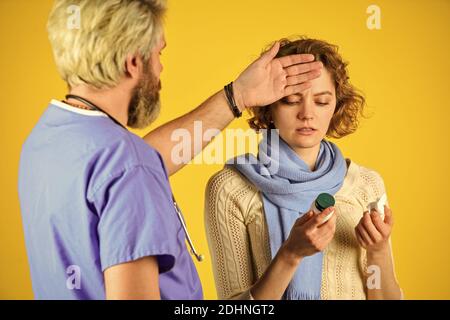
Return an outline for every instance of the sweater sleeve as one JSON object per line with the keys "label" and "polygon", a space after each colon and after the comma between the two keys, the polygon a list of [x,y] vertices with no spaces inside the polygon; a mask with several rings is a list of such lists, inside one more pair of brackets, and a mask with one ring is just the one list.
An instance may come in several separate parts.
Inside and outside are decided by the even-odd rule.
{"label": "sweater sleeve", "polygon": [[[365,205],[364,210],[367,210],[367,206],[369,202],[377,201],[383,194],[387,194],[383,178],[381,176],[379,173],[373,170],[362,168],[361,173],[361,177],[365,183],[362,185],[365,186],[363,201],[362,201]],[[391,249],[392,264],[394,269],[394,273],[395,279],[398,282],[397,278],[395,274],[395,267],[394,254],[392,244],[392,236],[389,240],[390,249]],[[366,270],[367,267],[367,258],[365,254],[364,256],[365,262],[364,260],[363,264]],[[401,299],[404,299],[404,294],[401,288]],[[387,204],[389,207],[389,196],[388,198]]]}
{"label": "sweater sleeve", "polygon": [[242,177],[232,169],[225,168],[213,176],[208,182],[205,194],[205,225],[210,252],[212,259],[213,272],[215,280],[218,299],[234,299],[247,300],[251,299],[250,288],[255,279],[254,265],[252,260],[250,237],[248,230],[248,207],[256,191],[242,181]]}

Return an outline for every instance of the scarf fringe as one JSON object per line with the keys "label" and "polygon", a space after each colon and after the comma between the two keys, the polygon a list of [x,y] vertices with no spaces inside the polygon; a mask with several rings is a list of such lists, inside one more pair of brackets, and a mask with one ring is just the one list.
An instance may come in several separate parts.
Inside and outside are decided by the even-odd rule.
{"label": "scarf fringe", "polygon": [[320,294],[310,293],[293,291],[288,289],[285,293],[284,296],[284,300],[321,300]]}

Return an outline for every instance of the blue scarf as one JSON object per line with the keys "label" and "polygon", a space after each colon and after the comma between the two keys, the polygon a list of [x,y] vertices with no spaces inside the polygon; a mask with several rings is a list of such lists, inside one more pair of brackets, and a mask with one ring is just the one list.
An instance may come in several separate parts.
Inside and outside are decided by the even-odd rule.
{"label": "blue scarf", "polygon": [[[280,138],[277,130],[268,130],[263,133],[263,138],[259,145],[258,159],[251,154],[242,155],[228,161],[227,165],[235,168],[250,180],[262,193],[265,215],[268,226],[272,258],[275,256],[283,242],[288,238],[291,229],[296,220],[309,210],[313,202],[320,193],[326,192],[334,195],[342,186],[347,170],[346,162],[337,146],[325,140],[321,141],[319,154],[316,162],[315,171],[311,171],[306,163]],[[284,294],[284,299],[291,300],[320,299],[323,253],[319,252],[302,260]]]}

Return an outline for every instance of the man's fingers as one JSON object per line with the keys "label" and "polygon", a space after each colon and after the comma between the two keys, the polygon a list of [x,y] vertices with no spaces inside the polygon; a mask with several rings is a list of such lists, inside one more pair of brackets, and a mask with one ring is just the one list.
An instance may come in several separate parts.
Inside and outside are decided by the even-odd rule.
{"label": "man's fingers", "polygon": [[309,89],[311,86],[311,82],[309,81],[296,85],[290,86],[285,87],[284,92],[284,96],[288,96],[301,93],[307,89]]}
{"label": "man's fingers", "polygon": [[309,62],[314,61],[315,57],[311,54],[294,54],[296,55],[292,55],[281,57],[279,59],[280,64],[281,63],[284,68],[297,64],[305,63]]}
{"label": "man's fingers", "polygon": [[310,81],[320,76],[323,65],[321,62],[313,62],[299,65],[295,65],[290,67],[286,69],[288,75],[286,79],[287,80],[285,89],[284,90],[284,96],[288,96],[301,93],[311,87],[311,83]]}
{"label": "man's fingers", "polygon": [[317,62],[305,63],[301,64],[293,65],[289,67],[285,68],[285,70],[288,76],[292,76],[310,72],[310,71],[315,70],[319,70],[323,68],[323,63],[319,61],[315,61]]}
{"label": "man's fingers", "polygon": [[288,86],[297,85],[305,82],[319,77],[321,73],[319,70],[314,70],[312,71],[307,73],[294,76],[291,76],[287,77],[287,84]]}

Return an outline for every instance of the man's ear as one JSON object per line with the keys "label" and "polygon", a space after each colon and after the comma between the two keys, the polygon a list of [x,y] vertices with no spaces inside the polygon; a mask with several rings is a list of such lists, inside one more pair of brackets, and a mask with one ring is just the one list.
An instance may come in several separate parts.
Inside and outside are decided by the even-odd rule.
{"label": "man's ear", "polygon": [[142,59],[139,55],[133,54],[128,54],[125,63],[125,73],[127,77],[134,79],[139,79],[141,76],[143,72],[143,63]]}

